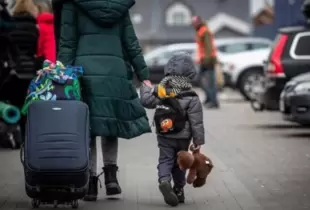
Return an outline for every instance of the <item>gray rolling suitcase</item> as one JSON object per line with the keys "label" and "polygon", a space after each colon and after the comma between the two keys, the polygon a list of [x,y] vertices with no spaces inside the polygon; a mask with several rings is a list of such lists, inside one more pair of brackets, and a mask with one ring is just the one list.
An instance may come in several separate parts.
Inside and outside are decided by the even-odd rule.
{"label": "gray rolling suitcase", "polygon": [[39,207],[40,203],[53,203],[55,207],[59,204],[71,204],[73,208],[78,208],[78,200],[84,197],[88,189],[88,185],[90,173],[89,146],[90,142],[89,123],[89,113],[88,106],[84,103],[80,101],[70,101],[37,101],[30,105],[28,115],[26,126],[26,137],[24,147],[21,157],[24,166],[26,191],[27,195],[32,199],[32,204],[34,208]]}

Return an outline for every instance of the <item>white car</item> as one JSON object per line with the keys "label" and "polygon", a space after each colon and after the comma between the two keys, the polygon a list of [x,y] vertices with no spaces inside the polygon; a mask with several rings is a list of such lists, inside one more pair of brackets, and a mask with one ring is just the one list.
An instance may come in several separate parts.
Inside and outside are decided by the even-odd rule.
{"label": "white car", "polygon": [[[268,39],[264,38],[250,37],[238,37],[236,38],[223,38],[215,40],[215,44],[218,50],[219,54],[233,54],[241,52],[250,51],[260,49],[264,49],[268,48],[272,45],[272,41]],[[145,59],[151,64],[155,60],[160,62],[165,61],[171,57],[176,51],[183,50],[193,55],[196,51],[196,43],[180,43],[178,44],[173,44],[161,46],[152,50],[145,55]]]}
{"label": "white car", "polygon": [[[189,53],[195,61],[196,51],[197,48],[195,43],[183,43],[181,44],[173,44],[160,47],[146,54],[144,57],[149,70],[150,75],[149,79],[154,83],[157,83],[161,81],[161,80],[164,76],[164,68],[168,61],[175,53],[183,51]],[[199,75],[197,74],[197,76],[194,80],[194,84],[198,86],[199,80]],[[218,52],[219,61],[224,55],[224,54],[220,52]],[[196,64],[196,70],[198,74],[199,71],[198,64],[197,66]]]}
{"label": "white car", "polygon": [[225,75],[226,82],[228,82],[230,86],[238,89],[245,99],[249,100],[253,99],[254,95],[253,88],[258,86],[257,84],[262,82],[264,77],[263,75],[264,61],[268,58],[271,48],[261,49],[246,52],[242,52],[231,55],[223,56],[221,62],[225,63],[222,69]]}
{"label": "white car", "polygon": [[264,38],[256,37],[236,37],[234,38],[223,38],[217,39],[215,40],[215,44],[219,52],[227,54],[233,54],[241,52],[251,51],[253,50],[270,48],[272,44],[272,41],[268,39]]}
{"label": "white car", "polygon": [[[181,43],[179,44],[172,44],[159,47],[145,54],[145,59],[147,64],[150,71],[150,80],[156,83],[160,81],[163,77],[163,72],[164,67],[169,59],[171,58],[173,54],[179,51],[185,51],[192,55],[194,59],[197,49],[196,43]],[[264,38],[247,37],[245,38],[230,38],[216,39],[215,44],[218,50],[218,58],[220,62],[227,56],[246,51],[254,51],[258,49],[263,49],[267,48],[271,45],[271,41]]]}

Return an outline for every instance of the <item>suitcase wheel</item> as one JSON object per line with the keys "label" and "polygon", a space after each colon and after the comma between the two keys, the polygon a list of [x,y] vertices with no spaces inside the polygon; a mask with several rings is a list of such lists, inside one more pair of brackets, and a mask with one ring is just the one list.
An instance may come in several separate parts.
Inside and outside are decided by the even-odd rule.
{"label": "suitcase wheel", "polygon": [[32,207],[35,208],[39,208],[40,204],[40,200],[36,199],[32,199],[31,204],[32,202]]}
{"label": "suitcase wheel", "polygon": [[71,205],[73,209],[77,209],[79,206],[78,200],[73,200],[71,204]]}

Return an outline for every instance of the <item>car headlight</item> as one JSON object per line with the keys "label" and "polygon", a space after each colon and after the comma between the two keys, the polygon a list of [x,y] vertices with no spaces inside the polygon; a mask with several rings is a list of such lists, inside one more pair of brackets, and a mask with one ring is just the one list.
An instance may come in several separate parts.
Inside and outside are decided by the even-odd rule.
{"label": "car headlight", "polygon": [[298,82],[292,81],[288,81],[290,82],[287,82],[283,90],[285,92],[290,92],[294,90],[297,83]]}
{"label": "car headlight", "polygon": [[310,82],[303,82],[305,83],[301,83],[295,86],[294,91],[298,93],[305,92],[309,92],[310,94]]}
{"label": "car headlight", "polygon": [[285,86],[290,86],[288,87],[294,86],[298,83],[294,81],[290,81],[288,82],[287,82]]}

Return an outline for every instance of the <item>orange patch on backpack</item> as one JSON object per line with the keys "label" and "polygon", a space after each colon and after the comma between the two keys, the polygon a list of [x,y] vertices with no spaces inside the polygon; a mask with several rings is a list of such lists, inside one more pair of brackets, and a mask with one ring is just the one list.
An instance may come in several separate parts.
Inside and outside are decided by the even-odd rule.
{"label": "orange patch on backpack", "polygon": [[171,119],[166,119],[162,121],[161,124],[161,128],[163,133],[165,133],[169,131],[169,128],[170,130],[173,126],[173,123]]}

